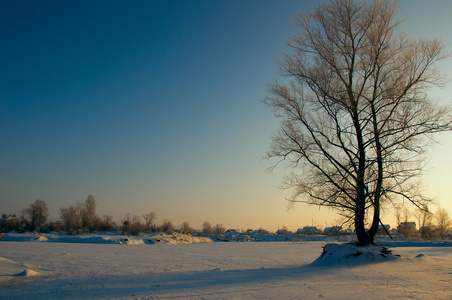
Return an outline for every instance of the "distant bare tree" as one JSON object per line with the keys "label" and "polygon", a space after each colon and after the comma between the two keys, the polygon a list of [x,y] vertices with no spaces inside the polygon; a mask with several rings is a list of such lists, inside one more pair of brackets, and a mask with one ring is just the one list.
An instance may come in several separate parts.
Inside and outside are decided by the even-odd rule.
{"label": "distant bare tree", "polygon": [[213,232],[212,226],[211,226],[210,222],[207,221],[203,223],[202,229],[202,233],[207,234],[212,234]]}
{"label": "distant bare tree", "polygon": [[82,203],[78,203],[74,206],[70,206],[66,208],[60,208],[59,212],[62,223],[63,224],[64,230],[67,234],[72,234],[75,230],[77,234],[79,234],[81,229],[82,229],[82,215],[83,205]]}
{"label": "distant bare tree", "polygon": [[433,215],[430,211],[428,205],[424,205],[416,210],[414,214],[418,221],[421,238],[426,239],[431,239],[433,236],[433,228],[432,223]]}
{"label": "distant bare tree", "polygon": [[145,231],[148,232],[155,231],[155,220],[157,220],[157,216],[155,212],[151,212],[149,213],[143,214],[143,218],[145,221]]}
{"label": "distant bare tree", "polygon": [[213,229],[213,233],[219,235],[223,234],[227,231],[226,230],[222,224],[216,224]]}
{"label": "distant bare tree", "polygon": [[134,215],[132,218],[132,220],[130,226],[130,234],[135,235],[139,234],[139,233],[143,232],[144,228],[143,224],[142,224],[139,216]]}
{"label": "distant bare tree", "polygon": [[165,219],[162,224],[161,226],[161,230],[164,232],[171,232],[175,230],[175,227],[171,221],[167,219]]}
{"label": "distant bare tree", "polygon": [[437,227],[440,235],[443,240],[445,237],[445,235],[448,231],[448,230],[452,229],[452,221],[449,215],[447,210],[443,208],[439,208],[435,215],[435,216],[437,223]]}
{"label": "distant bare tree", "polygon": [[48,216],[48,209],[47,205],[45,201],[37,198],[33,204],[31,204],[29,208],[22,210],[21,217],[24,222],[29,230],[34,230],[37,228],[41,227],[46,224]]}
{"label": "distant bare tree", "polygon": [[430,86],[442,84],[442,77],[434,64],[447,57],[444,44],[436,39],[413,40],[409,35],[396,33],[400,23],[396,19],[396,3],[386,0],[363,1],[343,0],[333,0],[328,3],[322,4],[310,14],[297,14],[294,20],[301,30],[288,41],[293,53],[285,55],[281,68],[283,75],[290,79],[289,83],[275,83],[270,86],[266,103],[273,109],[276,116],[282,119],[280,131],[273,138],[268,157],[277,159],[275,166],[284,160],[294,169],[287,178],[285,187],[295,190],[290,203],[301,202],[335,208],[346,220],[353,222],[359,245],[373,244],[381,219],[381,206],[403,199],[421,207],[427,200],[420,194],[414,179],[423,173],[425,151],[432,141],[433,134],[452,130],[451,107],[440,107],[428,99],[426,92]]}
{"label": "distant bare tree", "polygon": [[193,232],[193,228],[191,228],[189,222],[183,222],[180,227],[180,231],[183,233],[191,233]]}
{"label": "distant bare tree", "polygon": [[93,195],[89,195],[85,201],[85,205],[82,211],[82,216],[83,228],[90,230],[88,231],[93,231],[94,227],[95,227],[95,223],[97,219],[96,214],[96,208],[97,204],[95,199]]}
{"label": "distant bare tree", "polygon": [[395,226],[399,226],[402,222],[402,207],[399,205],[395,206],[394,207],[394,216],[396,220],[397,225]]}
{"label": "distant bare tree", "polygon": [[113,222],[113,217],[109,215],[105,215],[97,222],[99,222],[98,229],[101,231],[110,231],[114,229],[116,225],[114,221]]}
{"label": "distant bare tree", "polygon": [[408,239],[412,238],[417,235],[416,234],[416,227],[411,225],[414,223],[409,221],[411,214],[410,210],[409,209],[405,207],[402,212],[402,222],[399,224],[398,229],[398,234],[403,236],[404,238]]}
{"label": "distant bare tree", "polygon": [[422,212],[423,208],[426,206],[428,207],[428,205],[424,205],[425,206],[419,207],[414,211],[413,215],[416,219],[417,221],[418,226],[419,224],[419,229],[421,232]]}
{"label": "distant bare tree", "polygon": [[125,216],[121,221],[121,224],[123,225],[120,226],[121,232],[122,235],[130,233],[131,226],[132,220],[130,215],[131,214],[127,212]]}

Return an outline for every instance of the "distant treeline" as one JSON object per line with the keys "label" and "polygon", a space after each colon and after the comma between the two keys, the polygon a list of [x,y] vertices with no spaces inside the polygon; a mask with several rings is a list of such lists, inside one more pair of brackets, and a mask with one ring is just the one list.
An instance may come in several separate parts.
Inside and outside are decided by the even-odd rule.
{"label": "distant treeline", "polygon": [[201,230],[192,228],[188,222],[184,222],[179,226],[174,225],[171,220],[165,219],[160,225],[156,221],[158,218],[155,212],[146,213],[141,216],[126,214],[119,224],[114,221],[113,217],[108,215],[98,216],[96,212],[97,203],[93,195],[89,195],[85,201],[66,207],[59,208],[59,220],[48,220],[48,206],[44,200],[38,199],[28,207],[21,210],[19,215],[9,215],[3,214],[0,220],[0,232],[7,232],[13,231],[20,232],[33,232],[35,231],[45,233],[58,231],[62,231],[68,234],[80,234],[86,232],[103,232],[118,231],[122,234],[127,234],[134,235],[142,233],[161,232],[169,232],[177,230],[187,233],[224,234],[226,230],[221,223],[213,226],[208,222],[204,222]]}
{"label": "distant treeline", "polygon": [[[112,216],[106,215],[98,216],[96,212],[97,203],[93,195],[89,195],[85,201],[66,207],[59,208],[59,220],[48,220],[48,207],[44,200],[38,199],[28,207],[21,210],[19,216],[3,214],[0,220],[0,232],[40,232],[44,233],[55,232],[63,232],[69,235],[94,232],[111,232],[115,231],[121,234],[135,235],[143,233],[168,232],[178,231],[193,234],[197,233],[222,235],[227,231],[221,223],[213,226],[208,222],[204,222],[201,229],[192,228],[187,221],[178,226],[174,225],[171,220],[165,219],[160,223],[156,222],[158,218],[156,212],[145,213],[141,216],[126,214],[119,223],[115,223]],[[401,239],[452,239],[452,221],[446,209],[440,207],[435,214],[430,211],[428,207],[424,206],[412,213],[407,209],[398,208],[395,212],[395,218],[399,227],[390,229],[389,225],[381,226],[378,232],[382,236],[388,233]],[[294,233],[307,235],[318,234],[336,235],[341,234],[353,234],[353,230],[343,230],[341,226],[326,227],[323,231],[313,226],[305,226]],[[293,234],[284,225],[276,234]],[[260,228],[257,232],[269,235],[269,231]],[[408,220],[414,217],[417,221],[419,228],[417,228],[416,223]],[[249,229],[245,232],[254,232]]]}

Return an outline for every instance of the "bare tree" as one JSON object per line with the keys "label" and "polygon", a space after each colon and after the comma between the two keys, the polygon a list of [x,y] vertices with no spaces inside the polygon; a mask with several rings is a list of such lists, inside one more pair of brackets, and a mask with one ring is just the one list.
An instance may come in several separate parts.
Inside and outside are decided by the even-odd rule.
{"label": "bare tree", "polygon": [[394,206],[394,216],[396,220],[397,226],[399,226],[402,222],[402,207],[398,205],[396,206]]}
{"label": "bare tree", "polygon": [[114,221],[113,222],[113,217],[109,215],[104,215],[102,219],[99,219],[98,223],[98,229],[101,231],[110,231],[114,229],[116,225]]}
{"label": "bare tree", "polygon": [[405,207],[403,210],[403,222],[404,226],[403,227],[404,231],[403,233],[406,238],[409,238],[410,236],[410,226],[408,226],[409,222],[410,211],[409,209]]}
{"label": "bare tree", "polygon": [[145,230],[146,232],[150,232],[155,230],[155,221],[157,218],[157,216],[155,212],[151,212],[149,213],[143,214],[143,218],[145,221]]}
{"label": "bare tree", "polygon": [[23,209],[21,213],[21,217],[24,222],[29,230],[34,230],[46,224],[48,216],[48,209],[47,205],[45,201],[37,198],[33,204],[31,204],[29,208]]}
{"label": "bare tree", "polygon": [[121,221],[122,224],[120,228],[121,230],[121,234],[131,233],[130,232],[131,225],[132,221],[131,218],[130,213],[127,212],[126,215]]}
{"label": "bare tree", "polygon": [[227,231],[226,230],[222,224],[216,224],[213,229],[213,233],[219,235],[223,234]]}
{"label": "bare tree", "polygon": [[87,229],[90,231],[94,230],[96,219],[97,221],[96,212],[96,206],[97,204],[95,199],[93,195],[89,195],[86,200],[85,202],[85,206],[82,211],[82,216],[83,228]]}
{"label": "bare tree", "polygon": [[416,224],[415,222],[411,222],[409,221],[411,214],[410,210],[409,209],[405,207],[402,212],[401,214],[402,222],[400,222],[397,228],[397,232],[399,237],[403,237],[405,239],[410,239],[416,236],[417,234],[416,228]]}
{"label": "bare tree", "polygon": [[130,234],[135,235],[136,235],[142,232],[144,228],[143,224],[142,224],[139,216],[134,215],[132,218],[132,220],[130,226]]}
{"label": "bare tree", "polygon": [[81,229],[82,229],[82,215],[83,205],[82,203],[78,203],[74,206],[70,206],[66,208],[61,207],[59,211],[60,217],[64,227],[64,231],[68,234],[72,234],[75,230],[77,234],[79,234]]}
{"label": "bare tree", "polygon": [[192,227],[191,229],[189,222],[186,222],[186,221],[182,223],[180,227],[180,231],[183,233],[192,233],[193,229]]}
{"label": "bare tree", "polygon": [[212,226],[211,226],[210,222],[207,221],[203,223],[202,233],[207,234],[212,234],[213,232]]}
{"label": "bare tree", "polygon": [[171,221],[167,219],[165,219],[162,224],[161,226],[161,230],[164,232],[170,232],[175,230],[175,227]]}
{"label": "bare tree", "polygon": [[447,210],[443,208],[439,208],[435,215],[437,223],[437,227],[440,235],[443,240],[445,238],[445,234],[452,228],[452,221],[449,215]]}
{"label": "bare tree", "polygon": [[294,195],[288,200],[335,208],[345,219],[354,224],[359,246],[373,243],[381,218],[380,214],[382,205],[404,199],[420,207],[427,201],[419,192],[414,180],[423,173],[425,147],[431,144],[433,133],[452,130],[451,111],[449,107],[441,107],[431,102],[426,93],[429,86],[442,84],[442,76],[435,67],[435,63],[447,57],[444,44],[436,39],[413,40],[406,34],[396,32],[400,23],[395,18],[397,5],[388,0],[362,1],[334,0],[320,6],[311,13],[304,15],[300,13],[293,19],[300,29],[299,34],[289,39],[289,46],[293,52],[285,56],[281,64],[282,72],[291,82],[271,84],[266,102],[282,120],[280,130],[274,138],[267,157],[278,159],[274,166],[285,160],[293,170],[287,178],[285,187],[294,189]]}
{"label": "bare tree", "polygon": [[418,221],[421,238],[427,239],[431,239],[433,236],[433,230],[432,223],[433,215],[430,211],[428,205],[424,205],[416,210],[414,214]]}

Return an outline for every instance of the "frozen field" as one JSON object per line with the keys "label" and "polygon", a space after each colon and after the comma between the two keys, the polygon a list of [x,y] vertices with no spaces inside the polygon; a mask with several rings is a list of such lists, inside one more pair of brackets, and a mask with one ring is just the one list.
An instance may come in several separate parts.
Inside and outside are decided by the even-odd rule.
{"label": "frozen field", "polygon": [[442,246],[430,243],[401,243],[392,250],[401,255],[401,259],[386,262],[351,266],[309,266],[321,253],[324,242],[244,242],[188,244],[168,244],[164,243],[148,244],[130,241],[126,243],[85,243],[21,241],[0,240],[0,299],[122,299],[186,298],[199,299],[343,299],[452,299],[452,248],[449,243]]}

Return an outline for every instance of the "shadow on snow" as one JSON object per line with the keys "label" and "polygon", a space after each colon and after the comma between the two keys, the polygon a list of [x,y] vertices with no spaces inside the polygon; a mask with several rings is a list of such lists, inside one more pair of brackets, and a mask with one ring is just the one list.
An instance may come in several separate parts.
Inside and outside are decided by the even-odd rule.
{"label": "shadow on snow", "polygon": [[10,286],[7,290],[0,288],[0,297],[6,297],[10,299],[23,299],[28,298],[38,299],[61,298],[96,298],[129,297],[148,298],[165,296],[166,298],[180,294],[189,294],[193,296],[212,295],[218,294],[217,289],[221,286],[221,294],[265,289],[275,287],[282,287],[289,281],[296,281],[302,283],[304,278],[311,280],[325,271],[334,272],[334,268],[324,267],[296,266],[298,267],[268,268],[237,270],[221,270],[217,269],[204,271],[185,272],[181,271],[172,271],[159,273],[131,274],[108,276],[93,276],[86,278],[75,278],[63,279],[49,278],[44,281],[35,282],[24,285]]}

